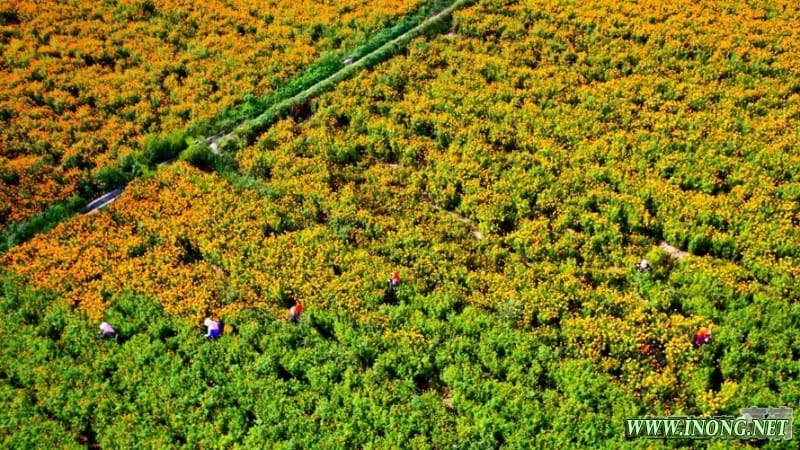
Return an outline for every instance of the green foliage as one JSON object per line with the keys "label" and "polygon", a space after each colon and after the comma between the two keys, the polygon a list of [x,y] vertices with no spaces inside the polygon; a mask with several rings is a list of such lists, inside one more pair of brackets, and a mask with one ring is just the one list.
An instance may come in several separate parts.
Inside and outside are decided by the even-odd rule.
{"label": "green foliage", "polygon": [[113,166],[105,166],[98,170],[95,175],[94,178],[99,187],[106,189],[118,187],[124,184],[129,180],[125,173],[121,168]]}
{"label": "green foliage", "polygon": [[149,166],[174,158],[187,147],[187,136],[182,132],[178,131],[163,138],[152,136],[145,140],[144,151],[145,160]]}
{"label": "green foliage", "polygon": [[[4,330],[0,356],[6,358],[15,352],[26,358],[15,358],[2,366],[2,389],[21,388],[36,394],[29,397],[3,396],[2,423],[21,423],[19,414],[26,414],[24,427],[10,430],[3,438],[6,445],[25,442],[26,435],[36,430],[54,430],[38,437],[40,445],[84,445],[167,445],[175,442],[218,449],[266,438],[269,442],[288,441],[307,448],[337,442],[361,447],[374,439],[371,428],[383,429],[389,439],[399,443],[402,437],[392,430],[391,421],[402,421],[404,433],[416,434],[417,422],[425,417],[422,411],[435,405],[430,396],[416,392],[408,381],[375,379],[371,366],[382,346],[373,344],[381,329],[359,327],[342,316],[308,318],[297,325],[250,310],[224,320],[238,330],[215,341],[204,340],[202,328],[165,314],[152,300],[128,293],[114,299],[104,318],[115,326],[120,335],[118,340],[95,341],[96,326],[47,295],[20,287],[19,280],[5,279],[2,312],[14,325]],[[449,420],[442,417],[430,424],[431,435],[445,433]],[[322,335],[313,331],[321,320],[330,321]],[[402,411],[410,406],[418,413],[404,419]],[[302,419],[311,412],[322,421]]]}

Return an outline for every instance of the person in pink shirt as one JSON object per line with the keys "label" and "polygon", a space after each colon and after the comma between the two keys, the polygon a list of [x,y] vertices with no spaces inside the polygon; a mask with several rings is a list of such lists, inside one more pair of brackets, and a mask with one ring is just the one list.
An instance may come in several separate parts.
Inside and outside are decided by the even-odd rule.
{"label": "person in pink shirt", "polygon": [[116,332],[114,328],[109,324],[106,322],[102,322],[99,327],[101,331],[98,335],[98,339],[103,339],[107,337],[114,336],[116,337]]}
{"label": "person in pink shirt", "polygon": [[222,332],[220,324],[218,321],[215,321],[208,317],[204,322],[204,324],[207,328],[208,331],[205,337],[211,339],[215,339],[219,337]]}

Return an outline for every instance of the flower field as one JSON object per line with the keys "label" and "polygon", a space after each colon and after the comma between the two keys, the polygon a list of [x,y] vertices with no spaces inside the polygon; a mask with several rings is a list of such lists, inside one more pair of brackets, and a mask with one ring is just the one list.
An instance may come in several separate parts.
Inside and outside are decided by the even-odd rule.
{"label": "flower field", "polygon": [[266,95],[327,52],[352,49],[363,43],[371,34],[386,27],[424,2],[412,0],[370,1],[357,0],[336,2],[306,1],[260,3],[211,1],[201,4],[185,0],[151,1],[125,1],[117,2],[7,2],[0,6],[0,124],[0,224],[22,220],[42,211],[54,201],[68,199],[102,169],[118,165],[119,158],[143,146],[147,138],[185,129],[189,124],[210,120],[241,101],[246,94],[258,96]]}
{"label": "flower field", "polygon": [[[189,446],[205,448],[795,448],[792,441],[634,440],[624,437],[624,419],[649,416],[738,415],[742,406],[800,406],[800,265],[800,136],[799,9],[785,1],[568,2],[487,0],[456,12],[448,32],[415,39],[406,51],[314,99],[307,120],[282,119],[242,150],[222,155],[234,163],[196,167],[182,161],[132,182],[108,209],[72,219],[0,256],[4,274],[0,307],[11,326],[0,333],[0,426],[0,442],[12,447],[31,446],[28,436],[46,429],[51,446]],[[122,341],[96,344],[89,330],[105,319],[120,326]],[[216,342],[203,341],[200,325],[206,316],[219,317],[231,330]],[[389,272],[398,270],[403,278],[395,300],[382,295]],[[298,325],[284,320],[295,298],[306,307]],[[704,347],[693,344],[698,328],[710,326],[714,337]],[[665,252],[666,243],[688,252],[685,256]],[[642,257],[650,261],[650,272],[635,269]]]}

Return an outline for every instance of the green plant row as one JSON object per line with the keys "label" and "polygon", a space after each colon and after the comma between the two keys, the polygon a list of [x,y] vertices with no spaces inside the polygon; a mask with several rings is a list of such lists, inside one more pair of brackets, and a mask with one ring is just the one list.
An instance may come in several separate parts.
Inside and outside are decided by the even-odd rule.
{"label": "green plant row", "polygon": [[[230,135],[222,136],[217,143],[221,152],[213,152],[207,140],[197,140],[180,154],[180,158],[203,170],[214,170],[237,186],[252,187],[261,185],[260,181],[254,177],[238,173],[237,162],[229,155],[253,142],[255,138],[278,120],[291,114],[293,108],[297,105],[307,104],[309,100],[331,89],[338,83],[354,76],[359,70],[368,69],[392,57],[400,51],[414,38],[429,32],[437,33],[449,27],[448,21],[453,11],[469,4],[473,0],[458,0],[415,28],[372,50],[368,55],[337,71],[333,75],[316,82],[312,86],[293,96],[274,104],[261,114],[236,126]],[[356,51],[355,55],[366,52],[365,48],[371,49],[374,45],[362,47],[361,53]],[[387,37],[395,34],[385,30]],[[377,39],[370,42],[379,42],[384,39]],[[400,25],[390,30],[401,29]]]}
{"label": "green plant row", "polygon": [[222,150],[238,150],[251,143],[253,139],[280,118],[288,116],[295,105],[306,104],[310,99],[330,89],[338,83],[351,77],[360,70],[370,68],[390,58],[399,52],[414,38],[429,32],[440,32],[447,27],[452,12],[459,8],[470,4],[473,0],[458,0],[432,17],[428,18],[416,27],[384,43],[367,55],[333,73],[328,77],[320,80],[301,92],[275,103],[259,115],[243,122],[234,128],[233,135],[222,141],[221,146]]}
{"label": "green plant row", "polygon": [[380,31],[358,48],[350,52],[332,52],[323,55],[319,61],[306,68],[302,73],[271,93],[261,97],[249,95],[244,98],[243,102],[222,112],[219,116],[210,121],[193,123],[187,130],[187,134],[193,136],[210,136],[229,132],[243,122],[263,115],[281,104],[288,99],[291,99],[338,72],[345,67],[345,60],[357,61],[368,56],[374,61],[375,60],[370,54],[423,23],[432,13],[452,7],[454,3],[465,3],[451,0],[434,0],[423,5],[415,12],[405,16],[394,26]]}

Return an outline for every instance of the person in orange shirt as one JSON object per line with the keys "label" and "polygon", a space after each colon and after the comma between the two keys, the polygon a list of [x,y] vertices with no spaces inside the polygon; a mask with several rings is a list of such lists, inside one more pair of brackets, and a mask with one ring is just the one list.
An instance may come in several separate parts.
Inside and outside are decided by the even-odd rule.
{"label": "person in orange shirt", "polygon": [[695,346],[699,347],[706,344],[710,342],[711,338],[711,330],[706,327],[701,327],[698,331],[695,337]]}
{"label": "person in orange shirt", "polygon": [[291,307],[289,311],[289,321],[292,322],[297,322],[303,310],[303,308],[302,304],[298,302],[295,306]]}

